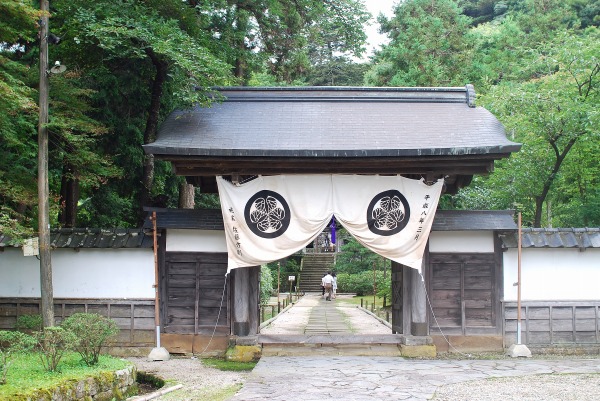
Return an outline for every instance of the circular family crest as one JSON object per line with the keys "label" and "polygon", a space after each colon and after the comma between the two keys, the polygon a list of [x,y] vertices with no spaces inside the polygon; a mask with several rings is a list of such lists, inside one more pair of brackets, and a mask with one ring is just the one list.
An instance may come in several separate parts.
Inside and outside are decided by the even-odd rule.
{"label": "circular family crest", "polygon": [[258,192],[249,199],[245,207],[244,215],[247,225],[253,233],[262,238],[276,238],[283,234],[287,229],[290,223],[290,210],[288,205],[284,198],[279,194],[274,191],[263,190]]}
{"label": "circular family crest", "polygon": [[390,236],[396,234],[407,226],[410,216],[410,210],[408,202],[404,196],[398,190],[389,190],[377,194],[371,201],[367,210],[367,222],[369,230],[376,234],[384,236]]}

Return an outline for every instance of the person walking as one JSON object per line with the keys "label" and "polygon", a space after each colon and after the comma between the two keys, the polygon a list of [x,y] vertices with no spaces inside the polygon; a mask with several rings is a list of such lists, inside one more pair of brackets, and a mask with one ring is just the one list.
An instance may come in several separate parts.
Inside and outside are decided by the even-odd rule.
{"label": "person walking", "polygon": [[333,273],[332,274],[332,294],[334,300],[336,298],[337,288],[337,277],[335,272]]}
{"label": "person walking", "polygon": [[327,273],[323,274],[321,283],[322,293],[322,297],[326,296],[325,295],[325,286],[324,279],[326,275],[326,274]]}
{"label": "person walking", "polygon": [[329,271],[323,278],[322,281],[324,285],[326,298],[324,298],[328,301],[331,301],[332,295],[332,289],[333,277]]}

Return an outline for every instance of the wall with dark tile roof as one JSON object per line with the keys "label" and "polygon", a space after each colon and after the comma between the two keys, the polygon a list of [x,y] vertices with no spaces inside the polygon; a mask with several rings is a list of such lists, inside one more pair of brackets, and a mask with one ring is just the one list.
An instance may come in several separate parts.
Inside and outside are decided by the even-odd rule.
{"label": "wall with dark tile roof", "polygon": [[[582,249],[591,248],[600,248],[600,228],[524,228],[522,231],[522,248],[578,248]],[[501,240],[506,248],[518,248],[518,232],[501,234]]]}

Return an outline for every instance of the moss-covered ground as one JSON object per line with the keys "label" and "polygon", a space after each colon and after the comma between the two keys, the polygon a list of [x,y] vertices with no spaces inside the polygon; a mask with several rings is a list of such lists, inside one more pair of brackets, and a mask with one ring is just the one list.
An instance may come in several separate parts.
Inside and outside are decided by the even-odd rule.
{"label": "moss-covered ground", "polygon": [[99,363],[95,366],[89,367],[83,363],[79,354],[75,353],[67,353],[60,361],[57,372],[48,372],[43,367],[38,354],[34,353],[28,353],[19,355],[13,359],[7,375],[7,383],[0,386],[0,400],[16,400],[24,397],[37,389],[49,388],[53,388],[62,383],[68,382],[73,380],[78,381],[90,376],[98,376],[119,370],[131,365],[128,361],[104,355],[100,356]]}

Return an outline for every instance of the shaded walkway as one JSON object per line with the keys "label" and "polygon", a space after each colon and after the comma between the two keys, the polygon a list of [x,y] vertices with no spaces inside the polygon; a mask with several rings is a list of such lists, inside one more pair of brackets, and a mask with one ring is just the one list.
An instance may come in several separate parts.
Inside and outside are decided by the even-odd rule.
{"label": "shaded walkway", "polygon": [[261,335],[334,335],[391,334],[391,329],[374,317],[360,310],[356,306],[344,301],[353,297],[349,295],[340,295],[332,301],[325,301],[318,293],[308,293],[293,306],[280,315],[270,324],[261,330]]}

